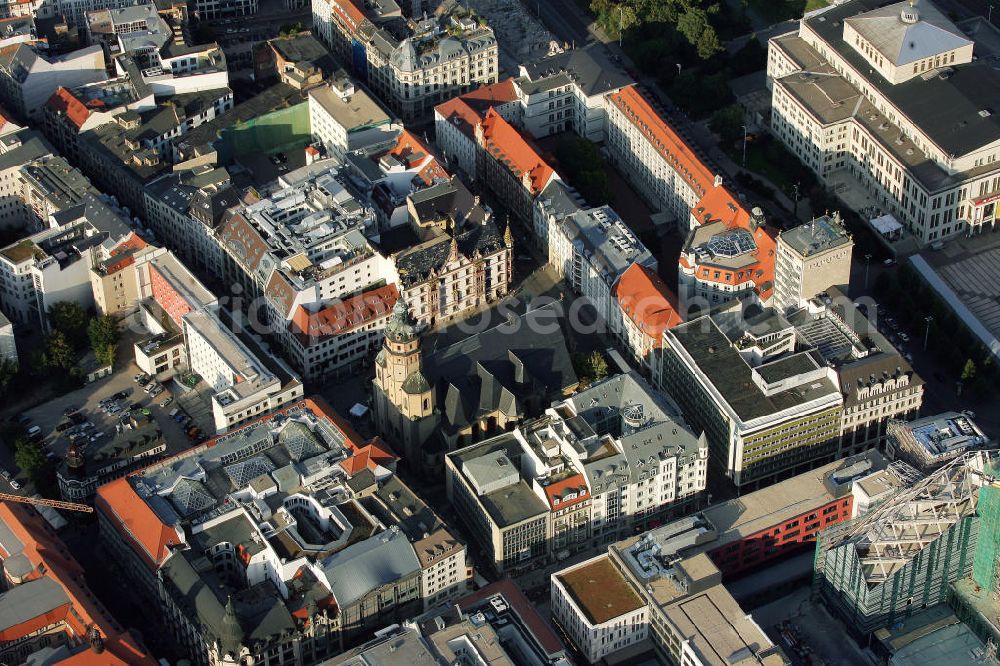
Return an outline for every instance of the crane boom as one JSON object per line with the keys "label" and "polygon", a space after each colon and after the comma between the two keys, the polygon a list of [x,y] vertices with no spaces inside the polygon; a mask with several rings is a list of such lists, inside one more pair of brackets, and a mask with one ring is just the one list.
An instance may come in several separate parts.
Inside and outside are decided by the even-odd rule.
{"label": "crane boom", "polygon": [[89,505],[39,498],[27,497],[4,493],[0,493],[0,501],[8,501],[33,505],[46,506],[58,509],[91,513],[95,510]]}

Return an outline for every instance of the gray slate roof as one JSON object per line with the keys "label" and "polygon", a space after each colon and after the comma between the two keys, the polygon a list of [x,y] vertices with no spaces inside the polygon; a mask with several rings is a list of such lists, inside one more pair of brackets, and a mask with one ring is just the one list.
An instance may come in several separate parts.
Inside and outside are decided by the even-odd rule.
{"label": "gray slate roof", "polygon": [[322,568],[339,606],[343,608],[350,606],[378,587],[418,573],[421,568],[413,548],[403,533],[396,529],[391,529],[345,548],[323,561]]}
{"label": "gray slate roof", "polygon": [[[877,0],[854,0],[831,8],[804,21],[858,71],[867,73],[867,80],[923,130],[946,153],[961,155],[1000,139],[1000,112],[981,117],[980,110],[995,109],[1000,89],[1000,73],[987,61],[982,58],[968,64],[950,66],[954,71],[947,77],[918,77],[894,86],[876,72],[868,73],[871,67],[862,55],[843,40],[843,21],[877,8],[881,3]],[[927,8],[920,4],[922,12]]]}
{"label": "gray slate roof", "polygon": [[64,589],[55,581],[48,577],[42,577],[16,586],[0,595],[0,630],[5,630],[71,602]]}
{"label": "gray slate roof", "polygon": [[888,5],[845,20],[884,56],[899,67],[943,52],[953,50],[969,44],[969,40],[958,31],[957,27],[929,2],[918,5],[915,10],[920,19],[913,23],[907,23],[901,20],[901,10],[911,7],[908,1]]}
{"label": "gray slate roof", "polygon": [[[554,308],[547,307],[533,310],[514,320],[513,324],[507,322],[467,338],[425,358],[424,367],[428,379],[438,392],[438,400],[447,421],[452,426],[462,427],[475,421],[481,415],[500,410],[512,415],[521,415],[524,404],[555,397],[578,382],[562,331],[563,321]],[[559,329],[555,334],[550,329],[555,323]]]}
{"label": "gray slate roof", "polygon": [[522,66],[524,70],[533,82],[537,82],[546,77],[564,73],[588,96],[602,94],[633,84],[632,79],[621,67],[610,60],[605,53],[602,45],[595,43],[585,47],[571,50]]}

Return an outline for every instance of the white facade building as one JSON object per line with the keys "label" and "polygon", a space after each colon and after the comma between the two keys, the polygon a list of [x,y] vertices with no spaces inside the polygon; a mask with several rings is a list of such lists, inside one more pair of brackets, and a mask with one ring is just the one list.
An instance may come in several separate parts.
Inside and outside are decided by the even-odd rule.
{"label": "white facade building", "polygon": [[606,147],[616,164],[651,205],[661,212],[670,214],[676,221],[679,229],[684,229],[688,224],[691,210],[712,187],[721,183],[721,177],[713,175],[684,141],[672,129],[634,86],[626,86],[608,97],[607,111],[608,117]]}
{"label": "white facade building", "polygon": [[349,77],[342,73],[328,84],[311,89],[308,96],[311,135],[314,141],[322,146],[329,156],[342,159],[347,152],[394,139],[403,126],[393,121],[382,109],[377,101],[361,89],[357,88]]}
{"label": "white facade building", "polygon": [[870,0],[852,0],[800,21],[799,31],[770,39],[767,72],[772,91],[772,131],[826,186],[837,189],[852,206],[893,216],[920,243],[926,244],[996,226],[1000,191],[1000,129],[991,102],[1000,86],[1000,74],[986,63],[998,55],[986,39],[974,42],[929,0],[918,4],[899,2],[882,7]]}
{"label": "white facade building", "polygon": [[629,586],[621,576],[614,574],[613,565],[607,555],[603,554],[579,564],[551,575],[551,612],[554,620],[589,663],[596,664],[609,655],[633,646],[647,639],[649,635],[648,605]]}
{"label": "white facade building", "polygon": [[23,119],[39,120],[46,102],[59,87],[71,88],[108,79],[103,49],[100,45],[91,46],[60,56],[48,58],[27,44],[20,44],[12,53],[0,58],[0,96],[5,107]]}

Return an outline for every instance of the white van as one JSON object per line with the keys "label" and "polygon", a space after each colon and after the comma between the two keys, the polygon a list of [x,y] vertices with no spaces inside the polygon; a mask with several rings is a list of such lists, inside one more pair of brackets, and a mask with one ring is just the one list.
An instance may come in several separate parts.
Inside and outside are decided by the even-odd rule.
{"label": "white van", "polygon": [[35,437],[41,434],[41,428],[37,425],[32,425],[27,431],[27,435],[30,437]]}

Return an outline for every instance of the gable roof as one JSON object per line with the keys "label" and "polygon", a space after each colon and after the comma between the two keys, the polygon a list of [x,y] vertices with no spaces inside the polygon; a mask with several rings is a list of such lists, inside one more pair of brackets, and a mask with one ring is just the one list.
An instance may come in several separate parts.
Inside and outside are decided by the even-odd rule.
{"label": "gable roof", "polygon": [[95,502],[99,510],[109,513],[115,517],[112,523],[129,544],[150,568],[155,570],[161,566],[170,554],[169,543],[179,544],[183,541],[174,526],[165,525],[144,499],[138,495],[126,476],[115,480],[98,488]]}
{"label": "gable roof", "polygon": [[388,153],[405,164],[407,168],[419,167],[417,174],[428,186],[437,179],[447,179],[449,176],[428,148],[415,136],[407,130],[402,130],[399,135],[393,147],[389,149]]}
{"label": "gable roof", "polygon": [[50,109],[58,113],[64,114],[67,118],[77,129],[81,129],[89,117],[91,112],[84,103],[79,100],[68,90],[61,85],[50,98],[47,103]]}
{"label": "gable roof", "polygon": [[[28,560],[38,576],[29,583],[17,586],[0,596],[0,614],[5,618],[3,630],[9,632],[35,631],[30,626],[35,619],[28,610],[44,613],[46,625],[59,620],[65,621],[77,636],[85,636],[91,626],[96,627],[104,637],[106,658],[101,664],[127,663],[137,665],[156,664],[122,628],[94,596],[84,580],[84,571],[65,546],[34,508],[0,502],[0,523],[9,534],[15,538],[21,550],[19,554]],[[21,602],[9,596],[13,593],[24,596]],[[3,640],[12,640],[18,636],[11,635]],[[75,663],[98,663],[94,661],[79,661]]]}
{"label": "gable roof", "polygon": [[[578,473],[561,480],[542,487],[551,510],[556,511],[578,504],[590,498],[586,480],[582,474]],[[576,494],[573,499],[562,499],[571,494]]]}
{"label": "gable roof", "polygon": [[676,297],[656,272],[638,263],[633,263],[620,277],[613,290],[613,295],[624,313],[642,332],[653,340],[654,346],[660,346],[663,331],[679,324],[683,321],[676,309]]}
{"label": "gable roof", "polygon": [[299,305],[292,318],[293,332],[309,346],[317,344],[328,338],[349,332],[378,319],[389,315],[399,296],[398,288],[392,283],[385,286],[364,292],[344,301],[338,301],[316,312],[311,312]]}
{"label": "gable roof", "polygon": [[544,161],[533,146],[491,106],[480,124],[482,130],[484,149],[495,159],[502,164],[521,181],[526,177],[529,191],[533,197],[541,192],[549,183],[555,174],[555,170]]}
{"label": "gable roof", "polygon": [[607,97],[643,134],[646,138],[667,162],[699,196],[705,195],[714,184],[714,175],[687,144],[655,110],[634,85],[623,88]]}

